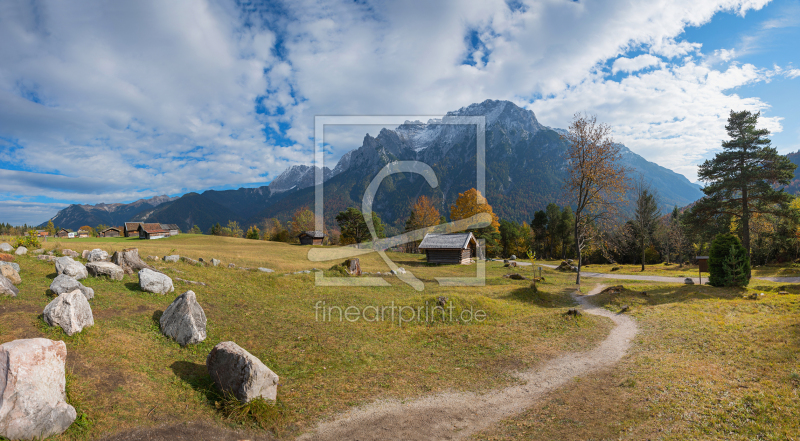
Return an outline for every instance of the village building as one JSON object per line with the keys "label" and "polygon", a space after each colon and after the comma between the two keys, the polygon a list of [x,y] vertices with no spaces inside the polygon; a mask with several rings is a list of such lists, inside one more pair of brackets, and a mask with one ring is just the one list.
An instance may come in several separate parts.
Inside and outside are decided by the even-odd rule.
{"label": "village building", "polygon": [[298,235],[299,240],[301,245],[323,245],[324,235],[323,231],[305,231]]}
{"label": "village building", "polygon": [[86,238],[90,237],[90,235],[89,231],[83,230],[79,230],[71,237],[80,238]]}
{"label": "village building", "polygon": [[122,236],[123,232],[123,228],[121,227],[109,227],[99,232],[100,237],[118,237]]}
{"label": "village building", "polygon": [[470,264],[477,255],[477,242],[472,233],[458,233],[454,234],[426,234],[418,248],[425,251],[428,263],[451,264]]}
{"label": "village building", "polygon": [[46,230],[36,230],[36,233],[38,237],[45,237],[49,236],[49,232]]}
{"label": "village building", "polygon": [[140,223],[138,231],[140,239],[157,239],[167,237],[169,237],[169,231],[161,228],[161,224],[155,223]]}
{"label": "village building", "polygon": [[55,235],[56,237],[63,238],[69,238],[70,233],[75,234],[71,232],[73,231],[64,228],[60,228]]}
{"label": "village building", "polygon": [[123,227],[123,237],[134,237],[139,236],[139,228],[141,224],[140,222],[126,222]]}

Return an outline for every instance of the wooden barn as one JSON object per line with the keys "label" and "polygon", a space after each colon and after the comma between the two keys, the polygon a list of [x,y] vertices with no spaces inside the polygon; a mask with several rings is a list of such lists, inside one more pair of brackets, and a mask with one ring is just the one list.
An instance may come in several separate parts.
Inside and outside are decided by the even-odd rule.
{"label": "wooden barn", "polygon": [[134,237],[139,235],[139,226],[142,224],[138,222],[125,222],[123,228],[123,237]]}
{"label": "wooden barn", "polygon": [[69,233],[72,231],[64,228],[60,228],[56,233],[55,236],[61,238],[67,238],[69,237]]}
{"label": "wooden barn", "polygon": [[451,264],[470,264],[476,256],[477,248],[477,242],[472,233],[457,233],[455,234],[426,234],[418,248],[425,251],[428,263]]}
{"label": "wooden barn", "polygon": [[90,235],[89,231],[83,230],[79,230],[75,233],[74,237],[77,238],[86,238],[90,237]]}
{"label": "wooden barn", "polygon": [[301,245],[323,245],[324,235],[323,231],[306,231],[298,235],[299,240]]}
{"label": "wooden barn", "polygon": [[123,232],[123,228],[119,227],[110,227],[108,228],[103,230],[99,232],[99,236],[102,237],[118,237],[122,236]]}
{"label": "wooden barn", "polygon": [[169,231],[161,228],[161,224],[155,223],[143,223],[139,225],[139,231],[138,229],[140,239],[157,239],[165,237],[169,237]]}
{"label": "wooden barn", "polygon": [[175,236],[179,234],[180,234],[180,230],[178,226],[175,224],[160,224],[161,228],[161,229],[165,230],[169,232],[169,236]]}

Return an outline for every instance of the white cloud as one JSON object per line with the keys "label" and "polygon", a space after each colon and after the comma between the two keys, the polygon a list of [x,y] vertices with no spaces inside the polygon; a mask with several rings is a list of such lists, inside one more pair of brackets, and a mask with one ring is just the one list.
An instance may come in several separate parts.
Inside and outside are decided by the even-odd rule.
{"label": "white cloud", "polygon": [[661,64],[661,59],[649,54],[645,54],[632,58],[620,57],[613,62],[612,73],[615,74],[620,71],[630,73],[639,71],[652,66],[656,66]]}
{"label": "white cloud", "polygon": [[[13,174],[2,191],[15,196],[42,196],[88,203],[130,200],[157,194],[173,194],[216,186],[268,181],[291,163],[309,163],[314,115],[441,114],[484,99],[508,99],[533,108],[543,123],[563,127],[576,110],[602,110],[629,146],[651,158],[662,133],[672,133],[673,167],[685,166],[694,156],[693,140],[707,141],[708,123],[723,120],[728,108],[767,108],[764,102],[729,94],[733,87],[764,79],[765,72],[751,66],[730,66],[719,72],[694,60],[703,47],[700,43],[677,40],[687,26],[701,26],[722,10],[741,14],[762,7],[768,0],[655,0],[592,2],[532,1],[513,12],[504,0],[415,2],[286,1],[237,7],[233,2],[164,1],[117,3],[0,4],[0,146],[0,162],[35,173],[58,173],[71,179],[31,185],[27,175]],[[338,134],[333,157],[359,145],[364,133]],[[603,65],[616,59],[613,69],[634,73],[619,83],[604,81]],[[642,68],[659,65],[659,70],[640,72]],[[625,57],[632,50],[650,54]],[[702,117],[691,116],[695,108],[702,109]]]}

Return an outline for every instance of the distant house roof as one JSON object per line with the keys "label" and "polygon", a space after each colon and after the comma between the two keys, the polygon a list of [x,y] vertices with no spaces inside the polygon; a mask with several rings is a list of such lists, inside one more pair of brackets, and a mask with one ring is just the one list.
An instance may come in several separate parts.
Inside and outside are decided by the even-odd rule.
{"label": "distant house roof", "polygon": [[316,230],[318,231],[306,231],[299,234],[298,237],[301,237],[305,235],[309,236],[316,239],[323,239],[324,237],[324,231],[320,231]]}
{"label": "distant house roof", "polygon": [[122,232],[122,228],[120,227],[110,227],[101,231],[100,233],[104,233],[110,230],[115,230],[119,232]]}
{"label": "distant house roof", "polygon": [[161,228],[167,230],[179,230],[179,227],[175,224],[160,224]]}
{"label": "distant house roof", "polygon": [[60,232],[72,232],[72,230],[64,228],[61,228],[57,231]]}
{"label": "distant house roof", "polygon": [[154,223],[144,223],[140,224],[140,226],[143,230],[149,234],[160,233],[168,233],[168,230],[163,229],[161,225],[162,224]]}
{"label": "distant house roof", "polygon": [[139,222],[126,222],[124,226],[125,229],[130,230],[134,230],[138,229],[138,228],[141,223]]}
{"label": "distant house roof", "polygon": [[419,245],[418,249],[466,249],[471,241],[476,241],[472,233],[456,233],[454,234],[427,234]]}

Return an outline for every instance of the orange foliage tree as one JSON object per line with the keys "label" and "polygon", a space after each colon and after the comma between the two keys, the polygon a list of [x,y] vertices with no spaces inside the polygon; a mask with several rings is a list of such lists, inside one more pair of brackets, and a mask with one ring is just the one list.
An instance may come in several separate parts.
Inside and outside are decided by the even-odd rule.
{"label": "orange foliage tree", "polygon": [[500,235],[498,229],[500,224],[498,217],[493,211],[491,206],[483,195],[477,189],[473,188],[463,193],[460,193],[454,204],[450,208],[450,218],[454,221],[468,218],[479,213],[486,213],[490,215],[492,220],[490,225],[486,227],[471,230],[476,238],[481,238],[485,240],[487,252],[491,255],[496,255],[502,251],[499,242]]}
{"label": "orange foliage tree", "polygon": [[439,212],[432,203],[426,196],[423,195],[418,198],[416,202],[412,207],[412,212],[406,224],[406,231],[411,231],[434,226],[439,224],[441,216]]}
{"label": "orange foliage tree", "polygon": [[294,214],[292,219],[290,222],[291,235],[296,236],[305,231],[315,231],[315,217],[313,212],[308,209],[298,209]]}

